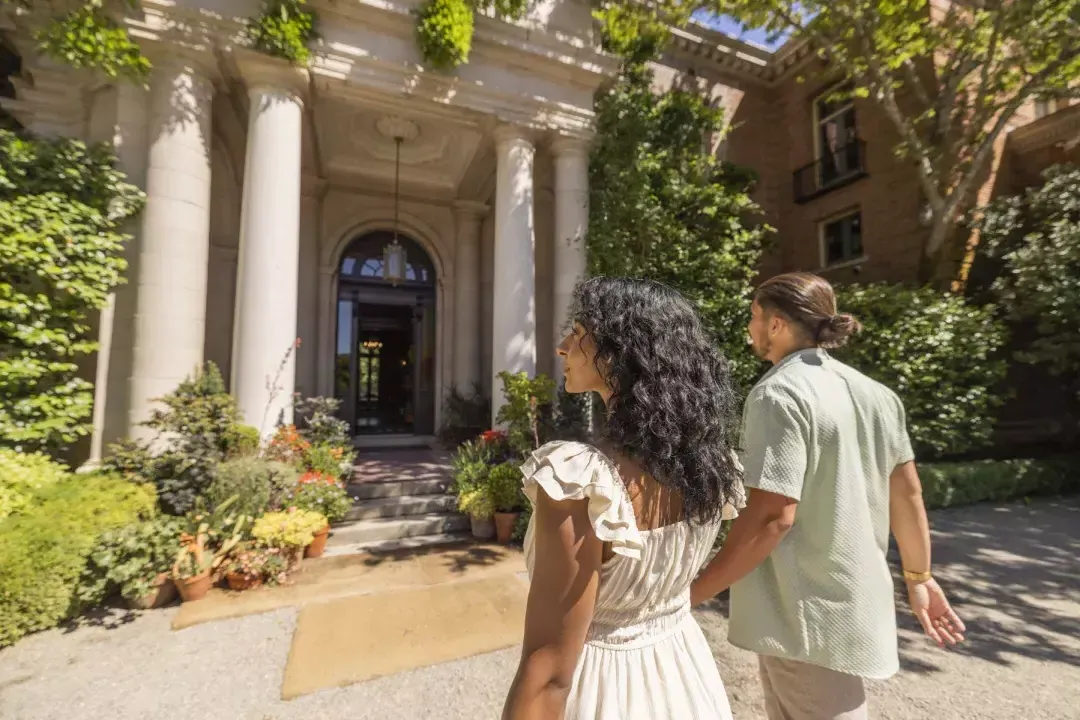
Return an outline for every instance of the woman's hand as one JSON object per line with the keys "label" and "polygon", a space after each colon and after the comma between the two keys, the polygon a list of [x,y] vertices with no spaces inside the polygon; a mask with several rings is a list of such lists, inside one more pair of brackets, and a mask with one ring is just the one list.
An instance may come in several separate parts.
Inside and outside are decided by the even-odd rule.
{"label": "woman's hand", "polygon": [[952,609],[943,591],[934,579],[931,578],[923,582],[908,582],[907,586],[910,606],[913,613],[922,625],[925,633],[943,649],[946,644],[951,646],[964,641],[965,625]]}

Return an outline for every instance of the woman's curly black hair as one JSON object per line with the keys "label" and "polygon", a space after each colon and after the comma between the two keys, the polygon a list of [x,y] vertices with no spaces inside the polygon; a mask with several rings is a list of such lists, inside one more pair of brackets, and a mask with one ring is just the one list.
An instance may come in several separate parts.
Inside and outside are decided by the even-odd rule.
{"label": "woman's curly black hair", "polygon": [[594,278],[581,283],[575,291],[572,318],[596,341],[596,367],[612,389],[602,441],[639,462],[657,482],[681,494],[684,519],[705,524],[720,518],[724,504],[738,497],[739,472],[733,451],[739,399],[732,382],[728,363],[689,302],[675,290],[655,281],[623,278]]}

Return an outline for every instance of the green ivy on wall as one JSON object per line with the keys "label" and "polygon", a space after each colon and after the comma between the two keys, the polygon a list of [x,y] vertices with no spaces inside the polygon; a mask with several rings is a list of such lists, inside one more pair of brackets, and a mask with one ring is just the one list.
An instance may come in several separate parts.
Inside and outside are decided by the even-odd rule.
{"label": "green ivy on wall", "polygon": [[508,20],[519,20],[525,17],[529,11],[531,0],[427,0],[416,13],[417,21],[416,30],[417,42],[424,61],[434,69],[448,71],[467,62],[471,48],[475,22],[475,14],[479,12],[492,14],[496,17]]}
{"label": "green ivy on wall", "polygon": [[106,145],[89,146],[77,141],[24,138],[7,131],[0,131],[0,276],[5,280],[0,285],[0,445],[23,450],[55,451],[89,432],[93,395],[91,383],[78,376],[79,360],[97,349],[91,325],[93,314],[105,307],[110,293],[121,283],[126,264],[121,251],[127,238],[120,228],[142,208],[143,194],[114,167],[115,157]]}
{"label": "green ivy on wall", "polygon": [[262,13],[252,20],[247,29],[247,38],[254,50],[276,57],[288,60],[296,65],[306,65],[310,59],[310,42],[316,38],[315,21],[315,13],[305,8],[306,0],[268,0],[264,3]]}

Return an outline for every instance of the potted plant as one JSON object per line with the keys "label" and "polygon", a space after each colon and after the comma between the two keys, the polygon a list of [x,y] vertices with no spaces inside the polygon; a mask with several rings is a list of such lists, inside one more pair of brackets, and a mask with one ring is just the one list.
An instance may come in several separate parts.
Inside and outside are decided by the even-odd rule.
{"label": "potted plant", "polygon": [[181,547],[174,561],[171,575],[184,602],[199,600],[206,595],[213,583],[212,573],[219,569],[230,552],[240,543],[244,526],[248,520],[247,516],[226,514],[226,509],[236,501],[236,495],[221,503],[212,513],[195,512],[187,518],[190,527],[181,535]]}
{"label": "potted plant", "polygon": [[513,462],[504,462],[492,468],[488,476],[489,493],[492,501],[497,541],[502,544],[510,544],[513,535],[514,528],[524,502],[522,490],[522,476],[518,465]]}
{"label": "potted plant", "polygon": [[86,606],[98,605],[117,592],[132,609],[148,609],[162,607],[176,598],[176,588],[169,575],[181,534],[181,521],[177,517],[159,516],[145,522],[138,522],[103,534],[89,557],[77,589],[79,601]]}
{"label": "potted plant", "polygon": [[225,577],[230,589],[236,591],[248,590],[259,586],[263,583],[266,572],[266,562],[268,555],[268,549],[250,546],[242,544],[231,555],[225,565]]}
{"label": "potted plant", "polygon": [[489,489],[483,485],[461,493],[458,498],[458,507],[459,511],[470,516],[472,535],[478,539],[489,540],[497,535],[493,518],[495,507]]}
{"label": "potted plant", "polygon": [[269,513],[257,519],[252,528],[252,535],[263,547],[281,548],[293,565],[299,563],[305,548],[313,542],[316,534],[328,526],[326,516],[318,512],[291,507],[287,511]]}
{"label": "potted plant", "polygon": [[327,525],[316,532],[313,541],[305,550],[305,557],[312,558],[320,557],[324,551],[331,524],[337,523],[344,519],[353,504],[343,484],[332,475],[313,471],[304,474],[300,479],[292,500],[292,505],[299,509],[320,513],[327,518]]}

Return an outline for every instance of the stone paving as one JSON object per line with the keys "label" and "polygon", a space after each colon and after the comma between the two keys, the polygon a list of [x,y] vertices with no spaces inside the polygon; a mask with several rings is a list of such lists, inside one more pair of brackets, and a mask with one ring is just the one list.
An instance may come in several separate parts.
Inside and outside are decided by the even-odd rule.
{"label": "stone paving", "polygon": [[[58,629],[34,636],[0,653],[0,718],[7,720],[191,720],[450,720],[497,717],[517,662],[518,648],[481,654],[283,701],[281,695],[299,614],[294,607],[282,607],[258,614],[212,622],[208,603],[205,621],[174,632],[170,627],[189,610],[168,609],[135,615],[107,614],[75,628]],[[968,641],[961,650],[940,651],[928,643],[906,614],[900,613],[902,672],[890,681],[870,684],[872,717],[888,720],[1080,720],[1080,498],[1009,505],[985,505],[933,513],[936,572],[969,626]],[[737,720],[761,720],[760,697],[753,657],[726,644],[726,607],[718,601],[695,614],[708,637],[728,690]],[[521,568],[510,559],[505,566],[465,553],[446,563],[432,551],[412,559],[384,556],[373,567],[407,566],[413,588],[453,587],[457,583],[516,574]],[[374,576],[329,562],[324,571],[313,566],[305,582],[312,585],[344,583],[352,571],[358,588]],[[446,583],[431,583],[442,572]]]}

